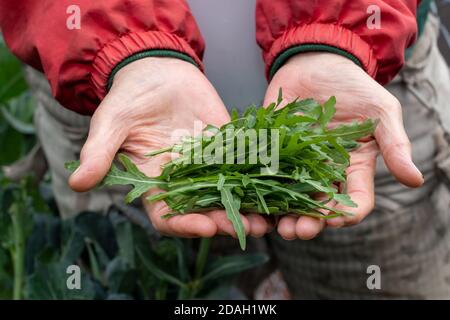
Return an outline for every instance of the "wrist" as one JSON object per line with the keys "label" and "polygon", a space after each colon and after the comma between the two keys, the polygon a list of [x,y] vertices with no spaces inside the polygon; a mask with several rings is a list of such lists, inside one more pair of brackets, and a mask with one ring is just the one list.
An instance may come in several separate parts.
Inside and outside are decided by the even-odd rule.
{"label": "wrist", "polygon": [[184,94],[186,85],[189,81],[195,82],[197,78],[204,77],[202,72],[191,63],[176,58],[162,57],[147,57],[130,63],[119,70],[115,75],[113,84],[106,97],[109,108],[114,108],[117,112],[122,113],[126,110],[126,115],[120,117],[133,118],[136,113],[143,112],[147,113],[152,109],[152,114],[159,113],[165,113],[177,104],[172,101],[175,101],[179,96]]}
{"label": "wrist", "polygon": [[289,57],[284,63],[282,67],[286,65],[295,64],[301,64],[304,66],[308,65],[316,67],[345,64],[347,65],[358,66],[351,60],[346,57],[339,54],[327,52],[306,52],[302,53],[298,53]]}
{"label": "wrist", "polygon": [[128,86],[141,87],[149,83],[160,83],[164,77],[168,82],[174,72],[179,74],[187,72],[202,73],[196,66],[189,62],[177,58],[167,57],[147,57],[129,63],[117,70],[111,82],[111,91],[113,87],[121,86],[125,84]]}
{"label": "wrist", "polygon": [[327,77],[327,73],[340,70],[346,74],[353,71],[365,73],[363,69],[347,58],[337,54],[324,52],[309,52],[305,53],[300,53],[292,56],[278,69],[273,78],[277,77],[277,75],[286,71],[296,74],[303,79],[308,79],[312,80],[315,78],[320,78]]}
{"label": "wrist", "polygon": [[115,66],[109,76],[107,85],[107,89],[110,90],[114,81],[119,75],[119,74],[123,74],[122,70],[138,68],[144,66],[148,67],[150,63],[161,63],[169,61],[175,61],[187,63],[192,65],[198,68],[201,68],[194,59],[187,55],[183,53],[175,51],[169,50],[147,50],[149,51],[140,52],[128,57]]}
{"label": "wrist", "polygon": [[317,56],[330,57],[331,60],[338,60],[342,61],[345,60],[350,63],[350,62],[360,67],[361,67],[361,63],[355,56],[350,53],[335,47],[319,44],[306,44],[292,47],[286,50],[279,55],[275,60],[270,69],[269,77],[272,78],[278,70],[290,61],[294,59],[301,59],[297,57],[306,57]]}

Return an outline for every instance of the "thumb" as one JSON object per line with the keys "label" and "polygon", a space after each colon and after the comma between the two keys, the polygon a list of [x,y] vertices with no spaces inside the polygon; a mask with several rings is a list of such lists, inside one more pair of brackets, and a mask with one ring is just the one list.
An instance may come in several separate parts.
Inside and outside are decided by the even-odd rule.
{"label": "thumb", "polygon": [[89,131],[88,137],[81,151],[80,158],[80,167],[69,177],[69,185],[74,191],[81,192],[87,191],[95,187],[102,180],[109,170],[116,154],[124,141],[126,137],[121,131],[120,122],[114,121],[111,116],[104,113],[99,107],[92,118]]}
{"label": "thumb", "polygon": [[404,128],[400,109],[400,116],[394,117],[390,116],[387,122],[381,121],[375,132],[375,137],[386,165],[391,173],[395,176],[398,181],[407,186],[412,187],[419,187],[423,184],[424,179],[422,174],[412,161],[411,144]]}

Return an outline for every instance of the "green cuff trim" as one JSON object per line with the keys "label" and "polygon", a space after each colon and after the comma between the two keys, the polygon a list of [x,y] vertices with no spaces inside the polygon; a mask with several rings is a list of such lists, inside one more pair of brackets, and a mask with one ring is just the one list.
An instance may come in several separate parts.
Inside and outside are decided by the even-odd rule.
{"label": "green cuff trim", "polygon": [[151,57],[166,57],[177,58],[187,62],[191,63],[197,67],[199,66],[192,57],[184,53],[172,50],[162,49],[158,49],[156,50],[149,50],[136,53],[126,58],[116,65],[109,76],[107,86],[107,90],[109,91],[113,83],[114,76],[116,75],[118,71],[127,65],[133,62],[144,58]]}
{"label": "green cuff trim", "polygon": [[362,67],[361,62],[355,56],[344,50],[332,46],[321,44],[302,44],[297,46],[291,47],[287,49],[280,54],[278,56],[273,63],[270,69],[269,75],[269,79],[271,79],[281,66],[290,58],[294,55],[305,52],[328,52],[338,54],[343,56],[351,60],[359,66]]}
{"label": "green cuff trim", "polygon": [[417,10],[417,18],[418,32],[418,36],[422,35],[425,25],[427,21],[428,14],[430,10],[431,4],[434,0],[422,0]]}
{"label": "green cuff trim", "polygon": [[[422,1],[418,8],[417,15],[418,34],[417,38],[418,40],[421,37],[425,27],[425,25],[428,19],[428,15],[430,11],[432,0],[422,0]],[[412,57],[413,52],[417,42],[417,40],[416,41],[411,47],[410,47],[405,50],[405,59],[408,60]]]}

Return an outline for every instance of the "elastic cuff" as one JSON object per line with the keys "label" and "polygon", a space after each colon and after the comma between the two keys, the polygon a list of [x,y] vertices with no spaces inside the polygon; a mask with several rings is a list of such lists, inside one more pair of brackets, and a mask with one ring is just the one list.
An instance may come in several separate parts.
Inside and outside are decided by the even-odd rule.
{"label": "elastic cuff", "polygon": [[113,83],[114,77],[120,69],[133,62],[144,58],[153,57],[164,57],[177,58],[184,61],[188,62],[194,65],[199,68],[201,68],[194,59],[187,55],[183,53],[171,50],[150,50],[146,51],[140,52],[128,57],[115,66],[109,76],[107,84],[107,90],[109,91]]}
{"label": "elastic cuff", "polygon": [[304,44],[296,46],[287,49],[277,56],[270,69],[269,74],[269,81],[282,65],[290,58],[295,55],[299,53],[310,52],[328,52],[338,54],[347,58],[351,60],[356,64],[362,68],[361,62],[355,56],[348,52],[338,48],[327,45],[321,44]]}
{"label": "elastic cuff", "polygon": [[118,70],[127,64],[138,59],[154,56],[175,57],[193,63],[203,71],[203,66],[199,57],[186,40],[173,34],[157,31],[146,31],[142,32],[135,32],[126,34],[105,45],[98,53],[92,65],[91,79],[95,92],[99,99],[104,98],[111,83],[114,75]]}
{"label": "elastic cuff", "polygon": [[333,24],[329,24],[313,23],[315,24],[302,25],[294,27],[288,30],[275,40],[269,51],[264,53],[264,59],[266,63],[266,75],[269,80],[274,74],[289,57],[296,53],[310,51],[325,51],[340,54],[352,60],[363,68],[368,74],[374,78],[376,77],[378,68],[378,62],[371,47],[362,38],[352,31],[341,26]]}

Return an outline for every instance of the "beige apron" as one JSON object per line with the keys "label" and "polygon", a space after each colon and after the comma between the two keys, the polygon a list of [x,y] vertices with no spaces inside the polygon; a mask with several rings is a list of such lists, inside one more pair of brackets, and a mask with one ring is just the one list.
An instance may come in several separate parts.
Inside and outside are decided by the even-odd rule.
{"label": "beige apron", "polygon": [[[437,47],[438,23],[436,18],[431,16],[424,32],[415,47],[413,54],[400,74],[387,88],[399,99],[402,104],[405,126],[413,146],[413,158],[425,176],[426,184],[418,189],[409,189],[397,183],[389,173],[380,156],[377,165],[376,188],[376,209],[360,224],[353,227],[335,230],[327,229],[321,236],[311,241],[286,242],[278,237],[273,237],[272,248],[293,298],[326,299],[427,298],[450,298],[450,206],[449,177],[450,149],[444,136],[444,127],[450,133],[450,77],[449,70]],[[373,264],[380,268],[381,289],[368,289],[367,281],[372,272],[367,268]]]}

